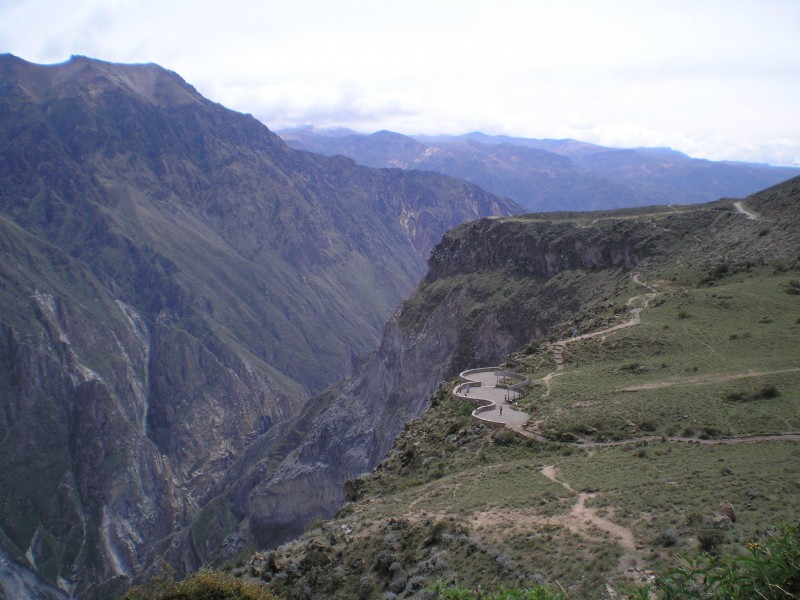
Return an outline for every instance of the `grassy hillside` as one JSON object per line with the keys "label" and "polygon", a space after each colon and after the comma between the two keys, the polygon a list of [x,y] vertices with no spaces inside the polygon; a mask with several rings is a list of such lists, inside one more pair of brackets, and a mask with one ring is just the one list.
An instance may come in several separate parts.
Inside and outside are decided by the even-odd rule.
{"label": "grassy hillside", "polygon": [[[575,223],[591,229],[603,220],[644,222],[666,233],[654,242],[660,250],[631,271],[614,274],[613,292],[513,355],[533,382],[516,406],[531,415],[521,431],[494,427],[471,416],[472,405],[452,395],[457,380],[448,381],[433,397],[430,411],[407,425],[387,459],[373,472],[347,484],[350,500],[334,521],[313,523],[303,537],[276,550],[255,555],[235,572],[261,577],[281,597],[427,597],[437,581],[454,581],[465,588],[491,590],[544,582],[574,598],[616,598],[681,564],[680,555],[693,556],[703,551],[727,555],[745,554],[800,514],[800,249],[797,238],[797,183],[748,199],[742,207],[756,215],[751,220],[729,201],[679,211],[641,210],[620,214],[547,216],[549,220]],[[436,279],[407,305],[420,314],[436,303]],[[461,288],[477,290],[498,277],[492,270],[462,276]],[[493,312],[508,309],[501,293],[482,296]],[[641,323],[631,324],[634,308],[641,308]],[[555,349],[562,347],[563,369],[558,369]],[[630,322],[630,326],[609,332],[610,327]],[[512,305],[526,306],[510,293]]]}

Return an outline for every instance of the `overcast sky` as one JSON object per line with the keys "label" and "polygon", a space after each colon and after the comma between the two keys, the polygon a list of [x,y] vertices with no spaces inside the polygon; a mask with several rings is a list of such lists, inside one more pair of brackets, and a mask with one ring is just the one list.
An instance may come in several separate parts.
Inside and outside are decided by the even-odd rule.
{"label": "overcast sky", "polygon": [[669,146],[693,156],[800,166],[800,0],[271,0],[0,0],[0,50],[36,63],[57,63],[76,53],[113,62],[154,62],[175,71],[210,99],[257,117],[274,130],[306,124],[346,127],[365,132],[387,129],[408,134],[463,133],[472,131],[528,137],[571,138],[612,146]]}

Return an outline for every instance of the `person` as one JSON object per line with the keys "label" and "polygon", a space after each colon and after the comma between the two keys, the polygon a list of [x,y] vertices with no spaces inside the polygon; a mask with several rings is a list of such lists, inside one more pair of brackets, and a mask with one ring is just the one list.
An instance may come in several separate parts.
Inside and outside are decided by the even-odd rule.
{"label": "person", "polygon": [[499,413],[501,417],[503,413],[503,406],[500,406],[500,410]]}

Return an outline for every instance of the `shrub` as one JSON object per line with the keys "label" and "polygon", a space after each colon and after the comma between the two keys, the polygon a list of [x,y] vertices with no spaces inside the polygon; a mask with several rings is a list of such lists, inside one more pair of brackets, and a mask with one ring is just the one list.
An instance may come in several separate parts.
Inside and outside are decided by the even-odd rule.
{"label": "shrub", "polygon": [[516,434],[509,430],[504,428],[496,431],[492,436],[493,442],[499,445],[507,446],[515,443],[518,439]]}
{"label": "shrub", "polygon": [[246,582],[219,571],[202,570],[179,582],[175,581],[171,574],[156,577],[144,584],[130,589],[125,595],[123,600],[278,600],[275,596],[260,584],[253,582]]}
{"label": "shrub", "polygon": [[696,599],[723,600],[734,599],[786,600],[800,597],[800,530],[796,524],[784,528],[777,534],[769,537],[763,541],[748,544],[749,555],[740,556],[728,556],[720,558],[704,555],[694,560],[684,559],[685,565],[671,570],[656,579],[656,586],[661,591],[663,600]]}
{"label": "shrub", "polygon": [[702,426],[701,432],[699,437],[702,439],[708,439],[718,437],[723,433],[718,429],[712,426]]}
{"label": "shrub", "polygon": [[734,402],[746,402],[761,399],[769,399],[778,397],[780,392],[776,385],[765,385],[757,392],[752,392],[748,393],[742,392],[732,392],[727,394],[725,398],[727,401]]}
{"label": "shrub", "polygon": [[530,355],[535,353],[539,351],[540,347],[539,343],[534,341],[533,341],[526,347],[525,351],[524,351],[526,355]]}
{"label": "shrub", "polygon": [[777,387],[773,385],[766,385],[761,389],[760,394],[762,398],[774,398],[780,395],[780,393]]}
{"label": "shrub", "polygon": [[677,532],[673,529],[668,529],[661,532],[656,536],[655,541],[656,544],[665,547],[671,547],[676,545],[679,539]]}
{"label": "shrub", "polygon": [[642,431],[651,432],[655,431],[657,427],[655,420],[647,419],[642,421],[638,424],[638,428]]}
{"label": "shrub", "polygon": [[715,552],[717,548],[724,540],[724,532],[718,529],[704,529],[698,532],[698,541],[700,545],[700,549],[704,552],[709,553]]}

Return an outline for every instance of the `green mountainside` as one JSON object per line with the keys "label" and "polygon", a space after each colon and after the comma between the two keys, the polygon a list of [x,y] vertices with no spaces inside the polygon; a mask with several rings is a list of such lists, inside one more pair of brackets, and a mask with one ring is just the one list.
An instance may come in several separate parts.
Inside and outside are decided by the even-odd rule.
{"label": "green mountainside", "polygon": [[319,130],[312,128],[297,128],[278,132],[290,145],[328,155],[345,155],[366,166],[430,170],[463,178],[499,196],[511,198],[533,211],[592,210],[659,204],[685,204],[712,201],[722,197],[742,197],[800,174],[800,169],[759,164],[710,161],[692,158],[671,149],[659,148],[615,149],[573,140],[554,140],[491,136],[476,132],[460,136],[406,136],[385,130],[367,135],[345,130]]}
{"label": "green mountainside", "polygon": [[[0,461],[0,559],[0,587],[15,597],[62,596],[74,592],[84,598],[108,597],[159,556],[155,549],[183,530],[219,492],[218,485],[255,439],[297,414],[310,397],[349,372],[355,360],[376,347],[383,323],[422,277],[428,252],[447,229],[477,217],[518,213],[520,208],[464,182],[436,174],[368,169],[342,157],[329,158],[292,150],[258,121],[208,101],[174,73],[153,65],[116,65],[78,56],[60,65],[34,65],[8,54],[0,57]],[[194,547],[185,562],[196,566],[207,551]],[[49,586],[30,591],[35,574]]]}
{"label": "green mountainside", "polygon": [[[449,349],[428,354],[446,381],[436,386],[426,410],[404,426],[386,458],[372,472],[347,482],[347,501],[333,520],[312,522],[298,539],[230,566],[238,576],[260,579],[280,598],[433,598],[436,582],[454,582],[463,588],[488,591],[542,584],[566,591],[567,598],[618,598],[682,564],[678,555],[693,556],[702,550],[729,555],[759,553],[780,525],[794,523],[800,508],[800,178],[739,201],[723,200],[711,204],[602,213],[544,214],[474,222],[449,231],[430,258],[428,275],[395,317],[398,335]],[[503,408],[530,415],[525,425],[504,426],[497,409],[482,414],[488,421],[471,416],[480,388],[454,394],[460,369],[497,366],[503,361],[531,379],[522,396]],[[409,354],[386,353],[386,338],[376,356],[403,366]],[[772,597],[790,598],[798,589],[774,590]],[[448,327],[453,336],[423,336]]]}

